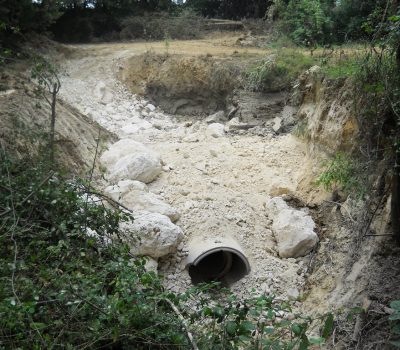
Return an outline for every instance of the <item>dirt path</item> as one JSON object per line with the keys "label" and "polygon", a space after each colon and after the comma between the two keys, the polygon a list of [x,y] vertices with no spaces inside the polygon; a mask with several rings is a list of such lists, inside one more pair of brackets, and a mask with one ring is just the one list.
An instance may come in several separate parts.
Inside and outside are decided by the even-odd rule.
{"label": "dirt path", "polygon": [[[146,101],[128,92],[115,77],[124,60],[151,47],[155,50],[165,50],[163,42],[149,44],[139,43],[107,44],[78,46],[78,55],[66,61],[63,67],[66,72],[62,79],[61,97],[121,138],[127,137],[144,143],[160,153],[165,164],[163,174],[150,187],[151,191],[160,195],[179,210],[182,216],[177,224],[184,230],[186,244],[188,239],[205,233],[217,236],[230,234],[240,242],[248,255],[252,270],[250,274],[232,287],[240,294],[246,294],[249,289],[254,288],[259,291],[270,291],[284,296],[304,286],[305,259],[281,259],[276,256],[274,238],[270,229],[271,223],[267,216],[263,205],[267,196],[272,193],[295,193],[302,174],[305,152],[303,144],[289,134],[277,136],[270,134],[263,136],[256,136],[246,133],[239,135],[227,134],[217,137],[211,135],[205,122],[167,115],[157,108],[154,112]],[[159,265],[160,270],[166,277],[166,286],[178,293],[191,283],[183,264],[180,252],[175,256]],[[171,44],[169,50],[193,54],[210,52],[221,55],[238,49],[222,39],[207,41],[197,41]],[[262,54],[261,50],[253,49],[252,51]]]}

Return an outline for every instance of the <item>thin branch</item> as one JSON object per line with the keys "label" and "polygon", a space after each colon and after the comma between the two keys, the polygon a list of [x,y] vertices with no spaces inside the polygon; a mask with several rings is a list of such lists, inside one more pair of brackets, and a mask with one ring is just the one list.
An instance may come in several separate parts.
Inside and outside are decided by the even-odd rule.
{"label": "thin branch", "polygon": [[393,236],[393,234],[367,234],[363,236],[366,237],[373,237],[388,236]]}
{"label": "thin branch", "polygon": [[368,235],[367,231],[368,232],[374,218],[378,210],[381,206],[383,202],[383,201],[386,197],[387,194],[390,189],[390,186],[385,192],[384,194],[379,201],[367,224],[364,231],[363,237],[367,236]]}
{"label": "thin branch", "polygon": [[[96,143],[96,148],[93,160],[92,165],[90,172],[89,179],[88,187],[90,188],[92,183],[93,175],[96,163],[96,161],[98,153],[100,140],[101,133],[101,129],[99,127],[98,133],[98,137]],[[86,196],[85,207],[85,212],[87,212],[89,198],[89,194],[88,192]],[[85,232],[87,228],[87,220],[85,220]]]}
{"label": "thin branch", "polygon": [[72,286],[70,286],[73,294],[81,299],[86,303],[101,313],[107,316],[109,316],[109,314],[102,309],[100,307],[83,297],[78,293],[73,290]]}
{"label": "thin branch", "polygon": [[114,206],[120,207],[132,214],[134,213],[133,211],[121,203],[102,193],[90,190],[85,191],[89,194],[95,195],[100,197],[104,199]]}
{"label": "thin branch", "polygon": [[349,217],[353,223],[357,223],[356,222],[351,215],[348,209],[342,204],[338,202],[326,200],[323,201],[326,202],[331,203],[337,205],[338,205],[345,210]]}
{"label": "thin branch", "polygon": [[199,349],[196,343],[192,334],[189,330],[187,323],[187,322],[176,306],[169,300],[167,299],[161,299],[168,303],[171,308],[176,314],[181,321],[186,331],[187,335],[188,338],[191,343],[194,350],[199,350]]}
{"label": "thin branch", "polygon": [[0,217],[4,216],[6,215],[17,207],[22,205],[27,201],[44,185],[54,174],[54,172],[50,172],[41,182],[34,191],[33,191],[26,196],[21,202],[16,204],[15,206],[13,205],[12,204],[12,208],[10,208],[4,212],[2,213],[0,213]]}

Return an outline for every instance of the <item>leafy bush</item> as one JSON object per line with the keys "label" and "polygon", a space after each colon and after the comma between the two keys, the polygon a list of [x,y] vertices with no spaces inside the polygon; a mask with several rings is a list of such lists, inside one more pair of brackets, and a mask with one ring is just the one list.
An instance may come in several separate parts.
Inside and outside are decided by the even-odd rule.
{"label": "leafy bush", "polygon": [[[172,317],[166,322],[167,314],[163,315],[164,305],[158,303],[164,294],[159,281],[154,274],[145,272],[143,260],[131,257],[128,248],[118,240],[118,222],[129,218],[121,212],[107,209],[102,205],[88,202],[84,183],[67,181],[59,174],[48,172],[46,165],[36,160],[15,160],[2,153],[0,172],[0,215],[2,220],[0,239],[1,254],[0,259],[0,344],[6,348],[48,349],[62,346],[69,348],[90,348],[112,344],[140,344],[147,342],[181,344],[179,322]],[[107,244],[112,239],[115,244]],[[156,323],[161,328],[155,329]]]}
{"label": "leafy bush", "polygon": [[338,152],[333,159],[324,163],[324,171],[319,176],[316,181],[316,185],[322,185],[327,190],[342,190],[348,193],[353,193],[361,195],[363,191],[363,187],[359,177],[359,172],[354,163],[354,160],[344,153]]}
{"label": "leafy bush", "polygon": [[330,34],[332,26],[332,22],[328,12],[321,0],[290,0],[286,5],[284,1],[278,1],[278,7],[282,21],[280,23],[281,29],[285,32],[298,44],[312,47],[330,41]]}
{"label": "leafy bush", "polygon": [[299,74],[313,65],[314,61],[310,56],[307,56],[298,51],[290,50],[280,50],[277,54],[271,55],[262,60],[255,66],[250,68],[246,74],[246,85],[248,89],[255,91],[265,91],[270,92],[279,91],[290,87],[290,84],[297,78]]}
{"label": "leafy bush", "polygon": [[216,298],[226,300],[226,303],[210,302],[210,296],[203,298],[198,298],[199,311],[191,314],[198,332],[203,327],[211,331],[202,331],[198,336],[200,349],[208,350],[223,349],[306,349],[313,344],[323,344],[333,331],[333,315],[329,314],[321,316],[314,320],[319,324],[323,324],[319,338],[308,337],[313,321],[313,318],[294,313],[289,302],[278,303],[272,296],[257,296],[243,300],[239,300],[233,295],[229,293],[225,296]]}

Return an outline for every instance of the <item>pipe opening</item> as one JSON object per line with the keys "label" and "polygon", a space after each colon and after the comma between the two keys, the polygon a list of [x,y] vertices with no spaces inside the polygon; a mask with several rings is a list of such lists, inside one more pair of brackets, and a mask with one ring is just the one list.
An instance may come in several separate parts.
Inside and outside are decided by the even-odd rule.
{"label": "pipe opening", "polygon": [[249,271],[249,265],[247,259],[244,257],[231,250],[225,250],[221,249],[219,250],[209,251],[198,257],[194,263],[189,266],[189,274],[194,284],[197,284],[203,282],[220,281],[224,284],[229,285],[243,278]]}

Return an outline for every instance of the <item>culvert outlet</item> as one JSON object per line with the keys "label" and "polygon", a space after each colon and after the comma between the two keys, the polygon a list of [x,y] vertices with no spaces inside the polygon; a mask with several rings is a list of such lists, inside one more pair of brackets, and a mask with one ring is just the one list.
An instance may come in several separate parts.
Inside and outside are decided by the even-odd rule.
{"label": "culvert outlet", "polygon": [[238,242],[232,238],[226,237],[215,239],[197,239],[190,242],[188,255],[186,259],[186,263],[192,282],[196,284],[203,282],[220,281],[228,285],[241,279],[250,272],[250,265],[246,256]]}

